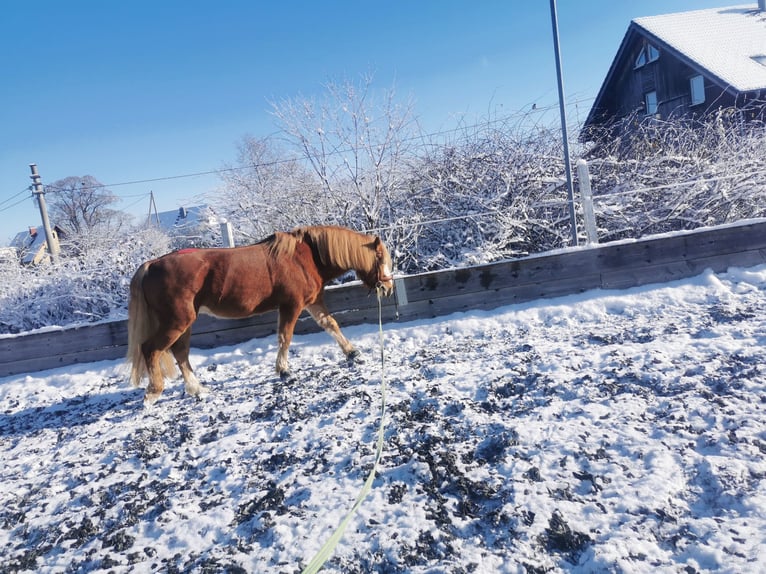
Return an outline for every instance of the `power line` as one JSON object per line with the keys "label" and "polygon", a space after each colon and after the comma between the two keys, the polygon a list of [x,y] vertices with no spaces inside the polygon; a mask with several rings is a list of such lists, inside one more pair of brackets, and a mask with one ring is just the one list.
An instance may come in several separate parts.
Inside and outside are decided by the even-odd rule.
{"label": "power line", "polygon": [[[21,195],[30,191],[32,187],[28,186],[21,191],[0,202],[0,206],[12,200]],[[18,202],[13,205],[16,205],[21,202]]]}
{"label": "power line", "polygon": [[7,211],[16,206],[28,200],[30,198],[25,197],[18,201],[2,208],[0,208],[0,213]]}
{"label": "power line", "polygon": [[150,196],[151,195],[147,193],[140,196],[130,196],[133,197],[138,197],[140,198],[127,205],[122,208],[124,209],[128,209],[140,203]]}
{"label": "power line", "polygon": [[[270,167],[295,161],[293,158],[275,160],[268,162],[258,163],[190,173],[166,176],[106,184],[83,186],[79,189],[87,190],[102,188],[108,188],[159,182],[187,178],[204,176],[257,168]],[[423,140],[464,132],[475,128],[503,124],[513,120],[533,115],[540,115],[557,108],[558,104],[522,111],[518,111],[493,120],[488,120],[430,133],[413,136],[402,140],[404,142]],[[333,150],[325,155],[332,156],[358,151],[358,148],[349,147]],[[64,189],[46,185],[46,192],[60,192]],[[580,100],[573,101],[568,105],[576,105],[594,98],[585,98]]]}
{"label": "power line", "polygon": [[[704,178],[700,178],[648,187],[636,188],[621,192],[607,193],[597,196],[593,196],[593,201],[606,201],[612,198],[659,190],[719,181],[741,177],[747,177],[761,175],[766,175],[766,169]],[[495,216],[505,213],[506,208],[493,209],[467,214],[416,221],[405,222],[363,230],[367,232],[386,231],[457,221]],[[527,206],[531,208],[562,207],[570,202],[566,199],[535,202]]]}
{"label": "power line", "polygon": [[741,177],[746,177],[766,174],[766,170],[756,170],[754,171],[730,174],[705,178],[699,178],[672,183],[646,187],[633,188],[625,191],[612,193],[606,193],[593,197],[593,201],[607,200],[611,198],[627,195],[635,195],[635,194],[686,186],[702,183],[714,182]]}

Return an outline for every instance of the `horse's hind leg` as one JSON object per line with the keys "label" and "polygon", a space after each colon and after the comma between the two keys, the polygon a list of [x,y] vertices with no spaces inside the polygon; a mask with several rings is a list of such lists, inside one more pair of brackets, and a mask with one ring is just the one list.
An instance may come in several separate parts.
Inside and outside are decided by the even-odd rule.
{"label": "horse's hind leg", "polygon": [[203,386],[199,381],[193,371],[189,359],[189,355],[191,335],[191,327],[189,327],[178,339],[172,346],[171,350],[175,358],[184,380],[186,393],[194,397],[200,397],[208,392],[208,389]]}
{"label": "horse's hind leg", "polygon": [[172,363],[172,358],[168,351],[189,326],[181,330],[174,330],[160,331],[143,343],[141,347],[149,375],[149,383],[147,387],[144,402],[144,406],[150,406],[155,403],[160,396],[164,388],[164,378],[174,376],[175,368]]}
{"label": "horse's hind leg", "polygon": [[302,310],[300,306],[294,306],[284,305],[279,307],[278,334],[278,342],[279,348],[277,353],[276,366],[276,370],[281,379],[289,381],[292,377],[288,363],[288,352],[292,339],[296,322]]}
{"label": "horse's hind leg", "polygon": [[158,400],[164,388],[164,377],[162,365],[163,355],[166,351],[153,349],[145,342],[142,346],[142,350],[147,367],[149,382],[145,392],[144,401],[144,406],[151,406]]}
{"label": "horse's hind leg", "polygon": [[333,337],[338,344],[349,361],[356,359],[359,355],[359,352],[347,338],[343,335],[337,321],[332,317],[322,300],[308,306],[307,309],[317,324]]}

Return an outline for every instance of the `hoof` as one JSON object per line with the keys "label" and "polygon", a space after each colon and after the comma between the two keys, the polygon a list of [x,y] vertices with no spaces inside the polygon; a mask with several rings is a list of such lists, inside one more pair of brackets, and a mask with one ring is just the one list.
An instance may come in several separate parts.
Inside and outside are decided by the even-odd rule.
{"label": "hoof", "polygon": [[356,363],[359,364],[363,364],[364,360],[360,351],[355,349],[346,355],[347,363],[352,364]]}
{"label": "hoof", "polygon": [[210,393],[208,388],[200,384],[195,387],[185,387],[185,392],[199,401],[204,400]]}
{"label": "hoof", "polygon": [[147,393],[144,398],[143,403],[145,409],[151,408],[156,402],[159,398],[161,393]]}
{"label": "hoof", "polygon": [[279,373],[279,376],[282,382],[289,383],[295,382],[296,378],[294,374],[290,371],[283,371]]}

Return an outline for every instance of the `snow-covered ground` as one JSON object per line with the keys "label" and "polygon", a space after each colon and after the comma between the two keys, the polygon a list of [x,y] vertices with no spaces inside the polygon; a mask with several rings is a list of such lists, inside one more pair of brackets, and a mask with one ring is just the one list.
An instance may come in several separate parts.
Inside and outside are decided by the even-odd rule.
{"label": "snow-covered ground", "polygon": [[[325,567],[326,572],[470,573],[475,572],[766,572],[766,265],[626,291],[602,291],[426,321],[384,325],[388,402],[385,449],[374,487]],[[274,375],[275,339],[192,354],[198,376],[213,391],[204,402],[184,396],[181,382],[171,383],[153,410],[142,409],[142,391],[128,387],[121,361],[110,361],[0,379],[0,572],[246,572],[295,573],[307,564],[351,506],[373,463],[380,402],[381,373],[376,325],[344,329],[365,353],[366,363],[346,366],[336,345],[324,334],[297,337],[291,351],[298,382],[283,385]]]}

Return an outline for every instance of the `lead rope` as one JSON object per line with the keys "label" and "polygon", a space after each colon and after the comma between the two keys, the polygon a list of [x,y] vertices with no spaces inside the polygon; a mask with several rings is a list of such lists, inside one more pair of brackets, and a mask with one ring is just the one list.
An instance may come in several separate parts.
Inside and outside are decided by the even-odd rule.
{"label": "lead rope", "polygon": [[385,427],[386,393],[386,386],[383,331],[382,324],[382,307],[380,290],[377,291],[379,318],[379,334],[381,369],[381,402],[380,417],[375,458],[372,468],[353,506],[330,537],[320,549],[302,572],[302,574],[314,574],[320,570],[332,553],[342,537],[349,522],[371,490],[372,486],[382,454]]}

